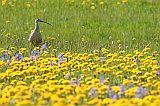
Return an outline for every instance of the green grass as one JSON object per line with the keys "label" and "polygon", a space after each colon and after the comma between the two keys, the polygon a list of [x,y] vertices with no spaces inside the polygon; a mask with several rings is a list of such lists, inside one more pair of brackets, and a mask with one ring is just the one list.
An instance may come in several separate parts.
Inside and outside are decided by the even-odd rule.
{"label": "green grass", "polygon": [[[27,47],[28,49],[28,38],[32,29],[34,29],[34,22],[36,18],[39,18],[53,24],[53,28],[47,25],[42,23],[40,25],[40,29],[42,30],[43,40],[49,42],[47,38],[50,36],[55,38],[55,40],[49,43],[51,46],[51,48],[55,48],[61,51],[81,52],[85,52],[96,49],[100,47],[105,47],[112,51],[116,51],[119,49],[118,45],[120,44],[121,50],[125,50],[129,52],[132,50],[138,49],[142,50],[147,45],[154,50],[158,50],[160,46],[159,44],[160,40],[159,34],[160,34],[160,1],[156,0],[131,0],[127,3],[122,3],[118,5],[117,2],[121,2],[123,0],[107,0],[103,6],[99,5],[97,0],[92,1],[96,3],[95,10],[90,9],[90,6],[82,6],[82,0],[74,0],[74,2],[67,3],[66,0],[46,0],[48,1],[40,0],[17,0],[14,7],[8,4],[5,6],[0,6],[0,32],[1,36],[0,43],[0,47],[6,48],[8,46],[15,46],[16,48]],[[30,8],[25,7],[27,3],[31,4]],[[7,33],[11,37],[9,38],[6,37]],[[9,0],[12,2],[9,4],[13,4],[13,0]],[[110,35],[113,39],[108,39]],[[117,43],[117,40],[120,40],[120,43]],[[83,37],[85,41],[82,42]],[[133,38],[137,38],[134,41]],[[126,45],[128,47],[126,50]]]}

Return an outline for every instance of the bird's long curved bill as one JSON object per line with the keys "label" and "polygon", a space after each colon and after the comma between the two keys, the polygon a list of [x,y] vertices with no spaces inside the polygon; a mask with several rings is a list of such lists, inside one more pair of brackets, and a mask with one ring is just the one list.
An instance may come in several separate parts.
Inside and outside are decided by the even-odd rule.
{"label": "bird's long curved bill", "polygon": [[51,26],[53,26],[53,25],[45,21],[41,21],[43,20],[39,21],[47,24]]}

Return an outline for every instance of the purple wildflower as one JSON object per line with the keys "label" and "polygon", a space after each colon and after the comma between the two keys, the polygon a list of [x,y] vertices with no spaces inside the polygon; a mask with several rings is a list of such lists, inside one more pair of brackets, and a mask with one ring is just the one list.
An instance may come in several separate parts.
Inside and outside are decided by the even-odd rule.
{"label": "purple wildflower", "polygon": [[157,75],[160,76],[160,71],[157,71]]}
{"label": "purple wildflower", "polygon": [[148,94],[148,90],[145,88],[144,88],[140,85],[136,91],[136,98],[142,98],[142,97],[147,95]]}
{"label": "purple wildflower", "polygon": [[21,60],[21,58],[18,52],[15,54],[15,56],[17,61]]}
{"label": "purple wildflower", "polygon": [[120,87],[120,92],[123,93],[125,93],[125,87],[122,83]]}
{"label": "purple wildflower", "polygon": [[101,76],[100,79],[101,84],[103,85],[106,81],[104,76]]}
{"label": "purple wildflower", "polygon": [[47,47],[45,42],[41,47],[42,49],[43,52]]}
{"label": "purple wildflower", "polygon": [[136,98],[142,98],[142,94],[140,93],[136,93],[135,99]]}
{"label": "purple wildflower", "polygon": [[129,84],[129,88],[133,87],[133,83],[131,81]]}
{"label": "purple wildflower", "polygon": [[80,81],[78,79],[76,82],[77,87],[78,86],[80,86]]}
{"label": "purple wildflower", "polygon": [[93,98],[97,95],[97,91],[96,90],[93,86],[90,90],[90,94],[91,98]]}
{"label": "purple wildflower", "polygon": [[136,91],[137,92],[141,92],[143,88],[141,84]]}
{"label": "purple wildflower", "polygon": [[120,87],[120,92],[119,97],[124,97],[125,95],[125,87],[122,83]]}
{"label": "purple wildflower", "polygon": [[76,80],[70,81],[70,84],[72,84],[76,83],[77,86],[80,86],[80,83],[78,78],[74,79]]}
{"label": "purple wildflower", "polygon": [[146,88],[142,88],[140,92],[141,92],[141,95],[142,93],[145,97],[148,93],[148,90]]}
{"label": "purple wildflower", "polygon": [[118,98],[116,94],[115,93],[112,97],[112,99],[117,100]]}
{"label": "purple wildflower", "polygon": [[107,90],[108,90],[108,92],[112,91],[112,88],[109,86]]}
{"label": "purple wildflower", "polygon": [[30,56],[30,61],[33,61],[34,60],[34,56]]}
{"label": "purple wildflower", "polygon": [[70,81],[70,84],[74,84],[75,83],[74,79],[73,81]]}
{"label": "purple wildflower", "polygon": [[5,54],[1,57],[2,61],[5,61],[6,57],[6,54]]}
{"label": "purple wildflower", "polygon": [[108,90],[107,88],[109,98],[112,98],[114,94],[114,92],[110,86],[109,85]]}
{"label": "purple wildflower", "polygon": [[104,53],[100,59],[102,63],[106,63],[106,58],[105,60]]}
{"label": "purple wildflower", "polygon": [[34,55],[37,56],[39,55],[39,50],[37,49],[35,50],[34,51]]}
{"label": "purple wildflower", "polygon": [[63,54],[59,54],[58,57],[59,61],[58,62],[59,66],[64,60],[64,58]]}
{"label": "purple wildflower", "polygon": [[34,56],[36,57],[36,60],[38,60],[38,55]]}
{"label": "purple wildflower", "polygon": [[52,59],[50,62],[50,66],[54,66],[54,63]]}
{"label": "purple wildflower", "polygon": [[67,76],[66,74],[66,79],[68,79],[72,77],[73,75],[72,74],[68,74]]}

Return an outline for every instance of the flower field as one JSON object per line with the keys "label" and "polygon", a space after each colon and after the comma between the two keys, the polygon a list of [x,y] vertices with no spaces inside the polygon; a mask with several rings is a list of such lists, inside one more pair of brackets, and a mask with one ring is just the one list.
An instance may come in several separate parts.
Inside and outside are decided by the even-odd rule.
{"label": "flower field", "polygon": [[[0,3],[0,106],[160,106],[160,59],[159,55],[160,41],[160,0],[1,0]],[[39,22],[40,32],[42,35],[42,43],[38,47],[30,48],[28,40],[30,33],[34,27],[34,21],[39,18],[53,25],[52,27]]]}
{"label": "flower field", "polygon": [[24,57],[24,54],[27,53],[26,48],[22,48],[13,57],[9,56],[14,52],[14,47],[7,50],[2,50],[3,55],[0,64],[1,69],[0,80],[0,105],[4,106],[5,105],[27,106],[32,105],[62,106],[64,105],[73,106],[77,105],[79,106],[83,105],[90,106],[96,105],[97,106],[101,106],[105,105],[110,106],[120,105],[127,106],[159,106],[160,100],[160,67],[157,58],[159,56],[155,50],[153,53],[149,52],[150,48],[145,48],[142,52],[135,50],[133,54],[128,54],[124,51],[120,51],[116,53],[112,53],[108,50],[104,48],[101,48],[90,53],[71,53],[69,52],[57,54],[58,52],[54,49],[51,53],[47,53],[47,51],[37,48],[34,51],[32,56],[28,57]]}

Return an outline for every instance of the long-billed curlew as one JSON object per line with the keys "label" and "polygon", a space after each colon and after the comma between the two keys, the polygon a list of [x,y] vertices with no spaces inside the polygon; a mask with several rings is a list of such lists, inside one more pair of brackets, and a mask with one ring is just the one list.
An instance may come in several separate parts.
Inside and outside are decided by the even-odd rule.
{"label": "long-billed curlew", "polygon": [[50,23],[43,21],[39,19],[36,19],[35,22],[35,27],[33,31],[30,35],[29,39],[28,40],[30,43],[32,47],[34,47],[39,46],[42,41],[42,35],[41,35],[38,22],[42,22],[48,24],[52,26]]}

